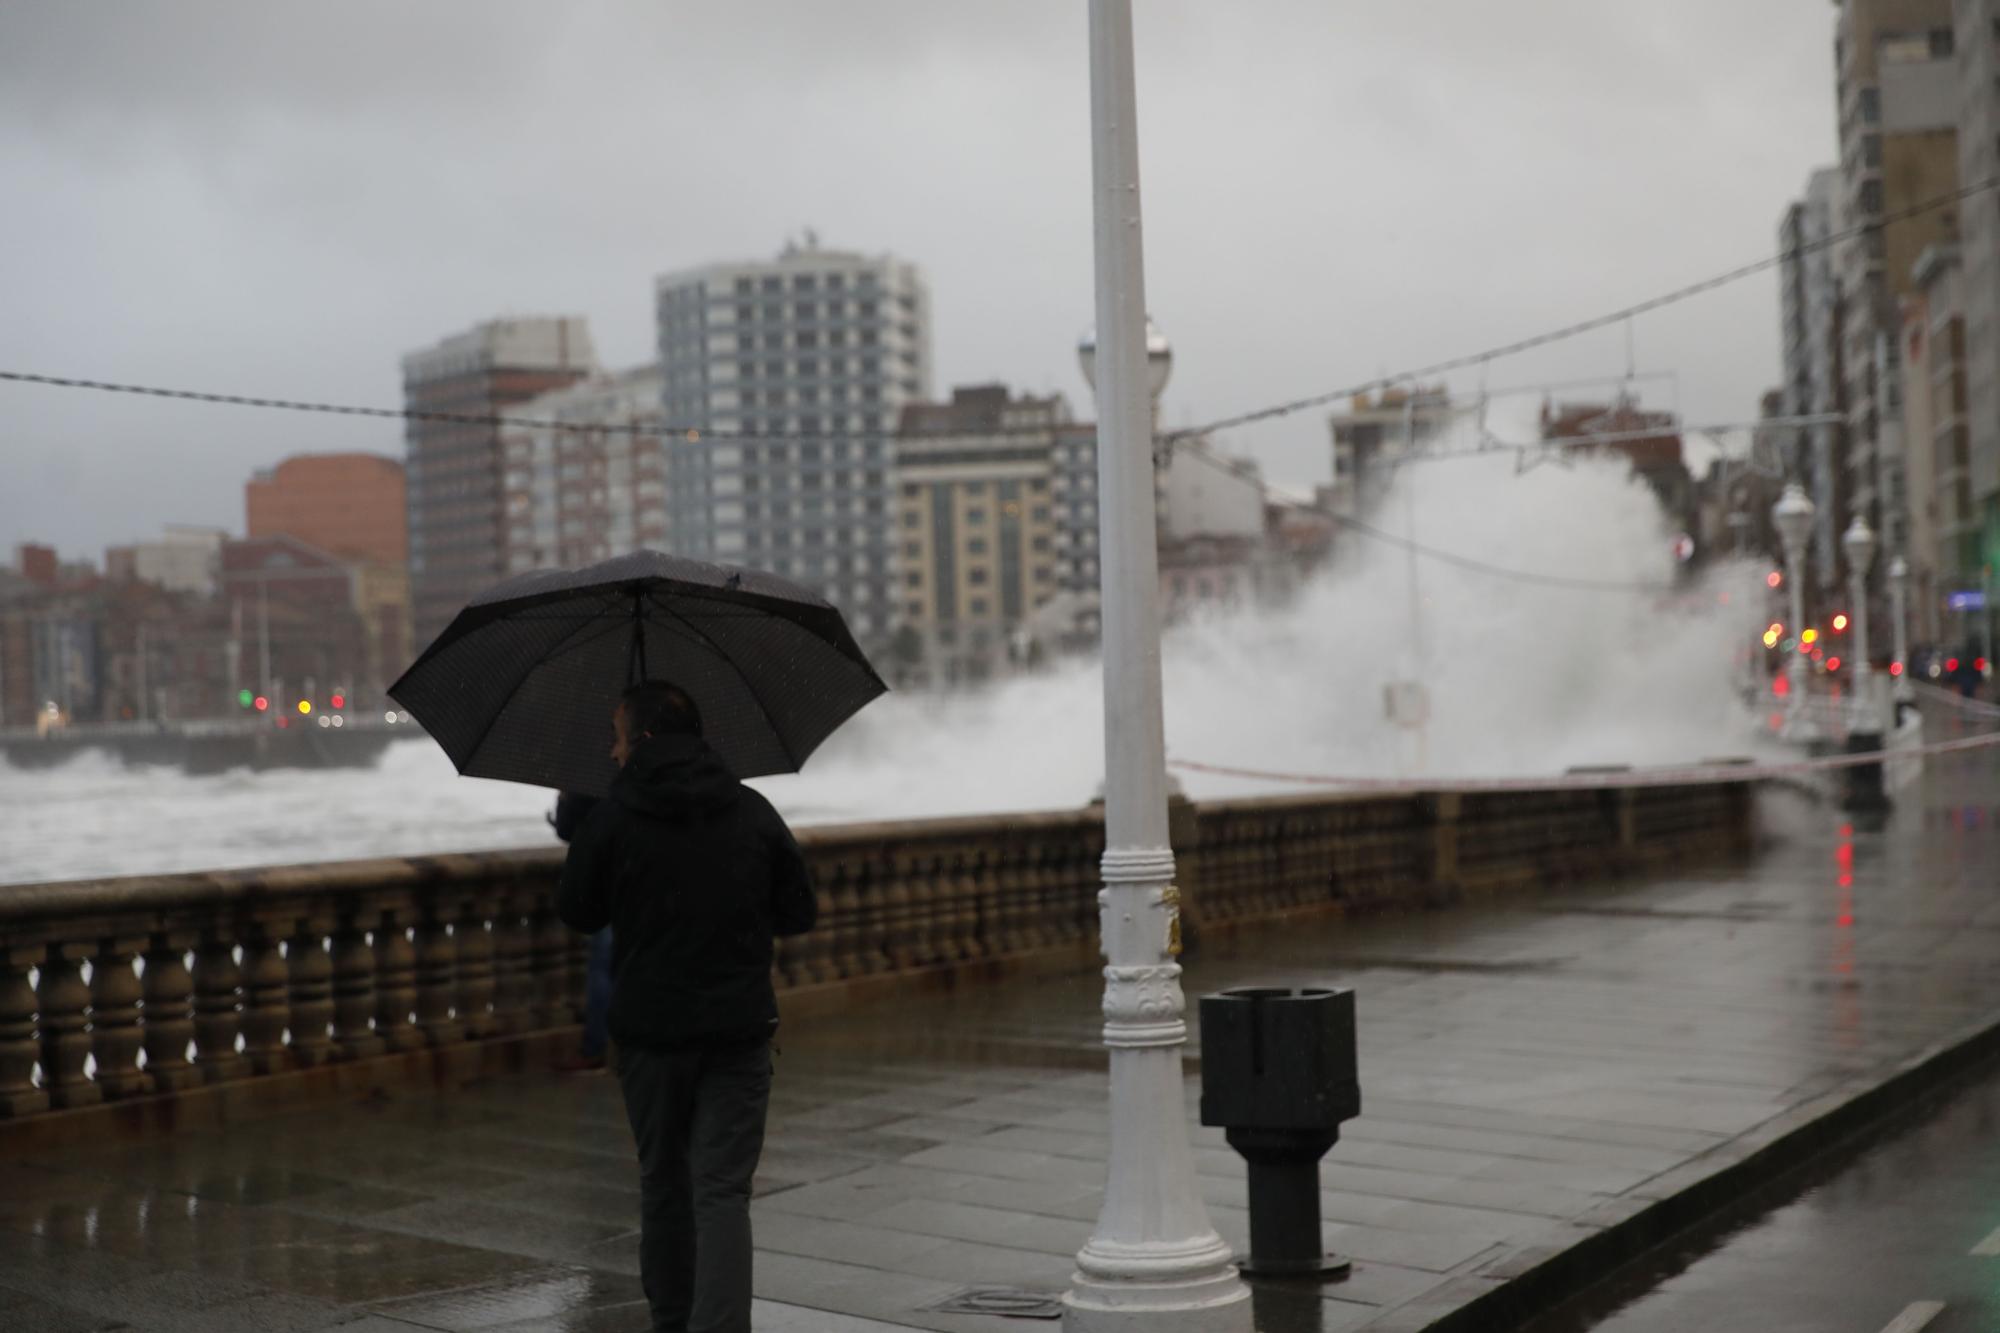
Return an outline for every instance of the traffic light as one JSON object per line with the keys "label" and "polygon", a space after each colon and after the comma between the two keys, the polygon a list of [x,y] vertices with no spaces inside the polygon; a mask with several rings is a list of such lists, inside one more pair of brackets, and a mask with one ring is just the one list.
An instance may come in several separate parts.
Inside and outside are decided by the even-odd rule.
{"label": "traffic light", "polygon": [[1781,586],[1782,582],[1782,573],[1776,570],[1774,570],[1767,574],[1766,581],[1767,587],[1775,589]]}
{"label": "traffic light", "polygon": [[257,711],[262,712],[269,710],[269,701],[267,697],[259,695],[254,698],[253,705]]}
{"label": "traffic light", "polygon": [[345,707],[346,701],[344,694],[336,690],[330,697],[330,704],[335,709],[341,709]]}
{"label": "traffic light", "polygon": [[246,688],[239,691],[238,698],[240,707],[247,709],[252,708],[255,701],[254,692]]}
{"label": "traffic light", "polygon": [[1826,668],[1829,672],[1835,672],[1839,670],[1841,659],[1836,656],[1827,659],[1825,664]]}
{"label": "traffic light", "polygon": [[1846,614],[1843,613],[1834,615],[1831,622],[1833,630],[1837,633],[1844,632],[1848,625],[1849,620]]}
{"label": "traffic light", "polygon": [[297,710],[301,716],[306,716],[311,714],[313,707],[309,700],[301,699],[297,705]]}

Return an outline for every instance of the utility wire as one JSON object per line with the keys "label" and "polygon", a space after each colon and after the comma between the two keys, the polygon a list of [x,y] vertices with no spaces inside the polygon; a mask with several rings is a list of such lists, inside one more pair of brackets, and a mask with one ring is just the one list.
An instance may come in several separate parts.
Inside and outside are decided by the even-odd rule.
{"label": "utility wire", "polygon": [[1360,519],[1323,510],[1318,511],[1342,526],[1381,542],[1439,562],[1492,577],[1528,584],[1581,590],[1668,593],[1678,590],[1669,583],[1608,581],[1538,573],[1513,569],[1424,545],[1373,526]]}
{"label": "utility wire", "polygon": [[1620,323],[1753,276],[1789,261],[1880,230],[1888,226],[1952,206],[2000,186],[1998,175],[1884,215],[1880,220],[1853,226],[1623,308],[1505,344],[1400,373],[1376,377],[1361,384],[1322,392],[1221,418],[1173,433],[1177,437],[1202,435],[1288,416],[1398,384],[1471,368]]}
{"label": "utility wire", "polygon": [[[1426,558],[1491,577],[1529,584],[1578,590],[1663,593],[1678,591],[1671,583],[1599,580],[1519,570],[1417,543],[1356,518],[1312,505],[1309,510],[1370,538]],[[1241,480],[1245,475],[1229,462],[1193,440],[1180,440],[1173,446],[1214,469]],[[1268,499],[1271,490],[1259,477],[1258,484]]]}
{"label": "utility wire", "polygon": [[[1883,216],[1879,221],[1849,228],[1621,309],[1479,352],[1218,419],[1203,425],[1161,434],[1168,443],[1291,415],[1377,389],[1467,368],[1574,337],[1689,299],[1777,266],[1786,261],[1955,204],[2000,186],[2000,177],[1994,177]],[[107,381],[0,369],[0,381],[89,391],[298,412],[513,429],[530,429],[667,438],[681,435],[691,442],[841,442],[890,431],[810,432],[725,431],[692,424],[594,423],[379,407],[233,394]],[[1020,426],[961,433],[989,437],[1047,434],[1048,426]]]}

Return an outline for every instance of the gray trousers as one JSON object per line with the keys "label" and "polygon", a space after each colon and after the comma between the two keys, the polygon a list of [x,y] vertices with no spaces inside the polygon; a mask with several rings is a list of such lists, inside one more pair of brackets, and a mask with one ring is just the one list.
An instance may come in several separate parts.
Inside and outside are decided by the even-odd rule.
{"label": "gray trousers", "polygon": [[619,1047],[618,1074],[641,1165],[641,1276],[656,1333],[750,1333],[752,1246],[749,1212],[752,1178],[761,1153],[772,1074],[769,1044],[724,1050],[652,1051]]}

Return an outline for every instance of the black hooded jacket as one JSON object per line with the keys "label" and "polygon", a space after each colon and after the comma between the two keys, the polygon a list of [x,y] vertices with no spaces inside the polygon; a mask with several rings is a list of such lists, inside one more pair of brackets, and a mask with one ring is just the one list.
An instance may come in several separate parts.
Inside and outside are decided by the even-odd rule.
{"label": "black hooded jacket", "polygon": [[579,932],[613,926],[613,987],[608,1030],[620,1044],[658,1049],[747,1044],[769,1038],[778,1016],[771,974],[775,936],[804,933],[816,920],[817,904],[805,861],[787,826],[763,796],[739,782],[697,736],[645,737],[575,834],[563,868],[557,902],[560,918]]}

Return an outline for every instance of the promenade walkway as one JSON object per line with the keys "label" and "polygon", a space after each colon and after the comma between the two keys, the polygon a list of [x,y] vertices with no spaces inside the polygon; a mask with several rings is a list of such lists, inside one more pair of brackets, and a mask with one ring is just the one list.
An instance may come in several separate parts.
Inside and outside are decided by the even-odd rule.
{"label": "promenade walkway", "polygon": [[[1266,1330],[1421,1329],[1455,1316],[1498,1328],[1495,1302],[1605,1266],[1680,1216],[1909,1095],[1915,1082],[1987,1051],[2000,1003],[2000,767],[1984,752],[1931,770],[1882,834],[1849,833],[1837,811],[1769,798],[1770,843],[1752,864],[1680,877],[1579,887],[1425,915],[1265,926],[1207,942],[1187,970],[1189,995],[1250,981],[1340,983],[1358,991],[1364,1108],[1324,1164],[1321,1192],[1328,1244],[1357,1260],[1345,1283],[1259,1291],[1259,1327]],[[547,1077],[404,1095],[257,1120],[228,1132],[0,1161],[0,1327],[42,1330],[640,1330],[634,1163],[612,1081]],[[963,1330],[1052,1327],[933,1308],[973,1287],[1060,1293],[1098,1209],[1106,1144],[1094,974],[1085,972],[898,999],[787,1030],[756,1203],[758,1329],[839,1332],[885,1328]],[[1247,1239],[1242,1166],[1217,1131],[1196,1129],[1196,1164],[1218,1228],[1239,1247]]]}

